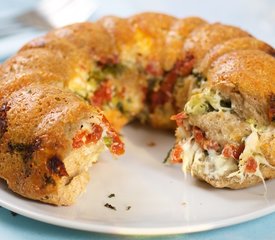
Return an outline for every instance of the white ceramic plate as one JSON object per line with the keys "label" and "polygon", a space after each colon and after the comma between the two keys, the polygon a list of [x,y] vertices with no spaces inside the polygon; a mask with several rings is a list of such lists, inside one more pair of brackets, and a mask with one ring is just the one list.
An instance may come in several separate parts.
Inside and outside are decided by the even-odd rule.
{"label": "white ceramic plate", "polygon": [[[86,192],[73,207],[56,207],[32,201],[19,197],[8,190],[3,181],[0,185],[0,205],[25,216],[45,222],[76,229],[117,234],[168,234],[193,232],[212,229],[239,223],[259,217],[272,212],[275,208],[275,192],[271,190],[275,188],[275,181],[267,182],[268,193],[264,195],[265,191],[263,185],[243,190],[227,190],[215,189],[194,179],[190,176],[185,177],[179,166],[166,166],[162,162],[174,140],[172,134],[149,129],[136,125],[129,125],[123,131],[126,142],[127,153],[117,161],[107,154],[102,155],[99,162],[91,168],[91,180]],[[116,207],[116,211],[105,207],[106,202]],[[112,198],[107,197],[112,193],[116,195]],[[153,142],[156,146],[150,146]],[[127,210],[128,206],[132,207]]]}
{"label": "white ceramic plate", "polygon": [[[126,137],[127,153],[118,160],[112,160],[108,154],[102,155],[100,161],[91,170],[91,181],[86,192],[73,207],[55,207],[24,199],[14,194],[8,190],[4,182],[0,182],[0,205],[20,214],[45,222],[67,227],[91,231],[122,234],[164,234],[193,232],[212,229],[242,222],[256,218],[272,212],[275,210],[275,184],[275,180],[267,183],[268,192],[264,196],[264,189],[262,185],[248,189],[235,191],[215,189],[188,176],[185,178],[181,171],[179,166],[167,166],[162,164],[163,159],[174,140],[172,134],[146,129],[132,125],[125,128],[123,132]],[[102,6],[91,19],[96,19],[109,14],[114,15],[127,16],[138,12],[149,11],[165,12],[179,17],[192,15],[199,16],[211,21],[218,21],[239,26],[247,30],[257,37],[274,45],[274,4],[273,0],[242,1],[198,0],[174,0],[172,5],[170,1],[158,0],[158,4],[149,0],[129,1],[115,0],[111,2],[107,0],[102,1]],[[0,51],[2,58],[19,48],[26,40],[35,36],[27,35],[24,39],[20,36],[1,40]],[[103,207],[106,202],[116,207],[116,211]],[[114,198],[107,198],[112,193],[116,194]],[[151,142],[155,142],[156,146],[147,146]],[[28,2],[36,2],[33,0],[28,0]],[[13,3],[13,7],[19,5]],[[132,207],[127,210],[128,205]],[[17,2],[15,0],[7,2]]]}

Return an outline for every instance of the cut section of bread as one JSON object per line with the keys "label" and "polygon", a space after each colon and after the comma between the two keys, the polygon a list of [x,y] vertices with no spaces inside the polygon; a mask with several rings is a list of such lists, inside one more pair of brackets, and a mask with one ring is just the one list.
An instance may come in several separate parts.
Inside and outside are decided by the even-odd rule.
{"label": "cut section of bread", "polygon": [[236,189],[250,186],[267,179],[275,177],[274,154],[273,146],[275,129],[273,115],[273,97],[275,93],[275,61],[273,57],[260,50],[240,50],[223,55],[214,62],[208,73],[205,81],[200,88],[196,89],[184,108],[183,112],[172,118],[178,122],[177,137],[177,142],[170,155],[170,162],[182,162],[183,171],[188,172],[197,177],[206,181],[216,187],[227,187]]}

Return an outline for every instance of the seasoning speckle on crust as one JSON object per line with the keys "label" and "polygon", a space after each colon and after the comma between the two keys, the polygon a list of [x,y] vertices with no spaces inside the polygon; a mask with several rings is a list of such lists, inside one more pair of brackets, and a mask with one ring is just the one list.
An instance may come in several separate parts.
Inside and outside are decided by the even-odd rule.
{"label": "seasoning speckle on crust", "polygon": [[270,122],[271,121],[275,121],[275,94],[271,94],[269,100],[269,109],[268,114]]}
{"label": "seasoning speckle on crust", "polygon": [[23,161],[26,162],[29,160],[33,159],[32,158],[33,153],[39,149],[41,145],[41,141],[42,142],[40,138],[36,138],[31,144],[19,143],[8,142],[8,150],[11,154],[15,153],[19,153],[22,158]]}
{"label": "seasoning speckle on crust", "polygon": [[3,103],[0,109],[0,141],[1,139],[7,130],[7,111],[11,109],[10,108],[7,103]]}
{"label": "seasoning speckle on crust", "polygon": [[56,156],[54,156],[50,158],[47,163],[48,171],[49,169],[50,173],[52,173],[56,174],[60,177],[64,176],[68,176],[68,174],[67,172],[64,164],[60,158]]}

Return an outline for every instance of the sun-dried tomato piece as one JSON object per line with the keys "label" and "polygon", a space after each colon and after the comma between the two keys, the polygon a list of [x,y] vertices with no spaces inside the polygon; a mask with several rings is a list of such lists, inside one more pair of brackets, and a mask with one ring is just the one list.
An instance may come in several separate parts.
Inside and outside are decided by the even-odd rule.
{"label": "sun-dried tomato piece", "polygon": [[172,120],[175,120],[177,125],[178,126],[182,126],[184,119],[187,119],[188,118],[186,114],[184,113],[186,112],[182,112],[175,115],[173,115],[169,118]]}
{"label": "sun-dried tomato piece", "polygon": [[89,133],[85,130],[83,130],[77,134],[73,139],[72,147],[75,148],[79,148],[83,146],[84,144],[84,136],[85,136]]}
{"label": "sun-dried tomato piece", "polygon": [[187,53],[184,59],[180,60],[177,61],[173,69],[179,76],[186,76],[191,73],[192,70],[195,62],[195,59],[193,55],[189,53]]}
{"label": "sun-dried tomato piece", "polygon": [[112,91],[110,83],[108,81],[104,81],[94,93],[90,100],[92,104],[96,106],[101,107],[106,103],[112,99]]}
{"label": "sun-dried tomato piece", "polygon": [[157,65],[157,62],[154,62],[152,61],[148,63],[145,68],[145,71],[149,74],[155,77],[158,77],[162,75],[163,73],[163,71],[158,63]]}
{"label": "sun-dried tomato piece", "polygon": [[227,144],[226,144],[222,152],[223,156],[226,158],[235,158],[233,159],[238,160],[240,155],[241,155],[245,147],[245,146],[243,143],[239,145]]}
{"label": "sun-dried tomato piece", "polygon": [[193,127],[193,135],[196,142],[202,149],[207,150],[214,149],[212,150],[218,151],[220,150],[220,146],[217,141],[207,139],[205,136],[204,132],[199,128],[197,127]]}
{"label": "sun-dried tomato piece", "polygon": [[117,132],[111,125],[105,116],[102,113],[102,121],[105,125],[107,128],[107,136],[111,138],[111,142],[110,146],[108,146],[111,152],[116,155],[122,155],[125,151],[124,143],[122,141],[118,133]]}
{"label": "sun-dried tomato piece", "polygon": [[249,157],[247,160],[245,167],[245,172],[248,173],[255,173],[257,169],[258,165],[256,161],[253,157]]}
{"label": "sun-dried tomato piece", "polygon": [[85,145],[86,144],[93,143],[95,144],[101,139],[103,130],[101,126],[97,124],[93,124],[92,127],[92,132],[87,134],[85,137],[86,137]]}
{"label": "sun-dried tomato piece", "polygon": [[200,144],[198,145],[203,146],[204,140],[205,142],[205,137],[203,131],[197,127],[193,127],[193,135],[197,144]]}
{"label": "sun-dried tomato piece", "polygon": [[171,153],[171,163],[182,163],[183,160],[182,159],[181,155],[183,151],[182,147],[178,144],[173,148],[173,149]]}
{"label": "sun-dried tomato piece", "polygon": [[87,129],[83,130],[82,130],[78,133],[76,135],[73,139],[73,143],[72,144],[73,148],[79,148],[83,146],[85,144],[93,143],[95,144],[101,139],[103,130],[101,126],[97,124],[92,124],[91,131],[90,133]]}
{"label": "sun-dried tomato piece", "polygon": [[110,134],[113,135],[112,138],[113,140],[110,148],[112,153],[116,155],[122,155],[125,151],[124,147],[124,143],[123,143],[118,135],[119,134]]}
{"label": "sun-dried tomato piece", "polygon": [[170,101],[173,97],[173,93],[174,87],[177,81],[178,77],[181,77],[186,76],[191,73],[194,63],[195,60],[193,55],[189,54],[187,54],[185,58],[176,62],[172,70],[165,75],[163,81],[161,82],[159,90],[151,94],[150,101],[151,102],[150,107],[151,112],[153,112],[156,107],[160,105],[164,105],[166,102]]}

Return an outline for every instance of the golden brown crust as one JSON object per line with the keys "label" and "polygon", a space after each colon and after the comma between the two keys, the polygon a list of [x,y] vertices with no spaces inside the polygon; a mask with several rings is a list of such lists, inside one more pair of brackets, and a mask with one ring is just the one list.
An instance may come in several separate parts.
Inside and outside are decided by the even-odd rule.
{"label": "golden brown crust", "polygon": [[235,38],[250,36],[248,33],[240,29],[240,28],[222,24],[218,23],[212,24],[206,24],[201,26],[194,30],[186,40],[184,46],[184,52],[187,53],[192,54],[195,58],[197,65],[201,61],[204,56],[210,49],[216,45],[226,41],[230,39]]}
{"label": "golden brown crust", "polygon": [[[72,78],[78,74],[77,69],[82,69],[87,72],[90,70],[93,60],[85,51],[82,51],[73,44],[64,38],[59,38],[51,36],[51,34],[49,34],[35,39],[26,44],[21,48],[20,53],[30,49],[39,49],[38,51],[48,51],[56,55],[57,60],[61,61],[58,65],[62,65],[61,70],[65,67],[64,71],[68,71],[70,74],[67,79]],[[48,73],[52,73],[49,70]]]}
{"label": "golden brown crust", "polygon": [[[238,49],[259,49],[267,52],[274,51],[271,47],[250,37],[248,33],[238,28],[217,23],[209,24],[199,18],[193,17],[181,19],[162,14],[150,13],[143,13],[124,19],[116,17],[106,17],[94,23],[79,23],[55,30],[26,44],[16,55],[0,66],[0,168],[0,176],[5,179],[12,190],[26,197],[55,204],[71,204],[84,189],[89,177],[85,171],[76,176],[72,176],[73,171],[67,164],[67,170],[64,161],[72,152],[72,138],[79,127],[80,122],[98,115],[97,111],[74,94],[77,93],[91,103],[105,95],[110,95],[107,102],[103,108],[108,118],[114,123],[115,127],[120,128],[139,114],[145,116],[145,121],[158,128],[175,128],[174,123],[170,119],[170,115],[180,111],[187,99],[182,94],[190,95],[192,88],[196,85],[194,77],[184,80],[200,62],[209,51],[207,66],[215,60],[207,76],[213,87],[233,87],[249,98],[261,99],[258,108],[265,112],[264,121],[267,121],[268,97],[274,92],[274,59],[261,51],[244,51]],[[93,81],[98,85],[89,85],[89,95],[82,96],[71,86],[76,83],[86,84]],[[267,155],[274,156],[274,148],[268,148],[264,143],[262,147]],[[201,177],[217,187],[223,186],[222,181],[213,183],[207,177]],[[110,83],[111,87],[99,95],[101,89]],[[98,71],[105,72],[103,76],[94,76]],[[267,172],[265,177],[274,177],[272,173]],[[223,44],[213,50],[210,50],[218,44]],[[270,141],[274,141],[274,136],[270,136]],[[69,186],[65,192],[65,186],[69,182]],[[260,181],[252,179],[253,184]],[[93,157],[97,156],[99,147]],[[118,72],[112,73],[115,67]],[[230,187],[237,188],[231,183]],[[234,50],[235,52],[223,55]]]}
{"label": "golden brown crust", "polygon": [[165,71],[169,71],[173,66],[177,60],[183,58],[184,53],[183,50],[183,46],[186,39],[189,34],[195,29],[199,26],[206,24],[206,21],[200,18],[196,17],[187,17],[189,18],[179,19],[175,21],[171,28],[166,37],[165,46],[164,44],[165,52],[164,67]]}
{"label": "golden brown crust", "polygon": [[107,58],[105,57],[113,56],[116,52],[114,46],[110,40],[108,35],[106,31],[101,25],[95,23],[87,22],[85,23],[80,23],[71,25],[63,28],[57,29],[49,33],[48,32],[48,36],[53,39],[57,38],[62,40],[67,41],[72,44],[77,48],[80,53],[85,54],[90,58],[97,60],[102,57]]}
{"label": "golden brown crust", "polygon": [[275,59],[271,56],[262,51],[256,50],[242,50],[238,51],[232,52],[221,57],[215,62],[213,64],[207,76],[209,83],[214,86],[221,84],[231,84],[235,85],[240,92],[255,97],[268,97],[270,94],[275,92],[274,76],[275,72]]}
{"label": "golden brown crust", "polygon": [[[56,194],[64,181],[68,181],[71,177],[64,164],[64,160],[72,149],[72,139],[79,126],[79,122],[92,116],[96,111],[72,93],[46,85],[35,85],[31,84],[12,93],[1,102],[2,111],[4,106],[6,110],[6,118],[5,116],[6,128],[0,139],[1,146],[0,155],[1,177],[5,179],[12,190],[24,196],[34,199],[41,200],[47,202],[47,196]],[[51,202],[57,204],[66,204],[66,200],[61,198],[60,202]]]}
{"label": "golden brown crust", "polygon": [[127,21],[133,30],[134,34],[134,40],[133,44],[137,45],[138,41],[144,41],[143,45],[139,46],[138,52],[141,52],[142,55],[141,62],[144,67],[149,63],[153,62],[160,71],[162,70],[165,57],[165,48],[164,48],[166,37],[171,27],[177,20],[176,18],[163,14],[147,13],[143,13],[130,17]]}
{"label": "golden brown crust", "polygon": [[[59,55],[54,54],[52,51],[45,49],[28,49],[28,50],[20,52],[18,54],[11,58],[1,65],[0,70],[1,97],[4,98],[9,95],[14,91],[19,89],[32,83],[36,83],[47,84],[56,86],[60,87],[64,87],[66,83],[73,73],[72,72],[68,65],[66,65],[66,60]],[[62,62],[65,64],[60,64]]]}
{"label": "golden brown crust", "polygon": [[210,68],[211,64],[221,56],[232,51],[243,50],[248,49],[252,50],[254,49],[263,51],[271,55],[274,55],[275,51],[272,47],[264,42],[252,37],[242,37],[240,38],[234,38],[227,41],[218,45],[217,45],[210,50],[209,51],[202,60],[196,69],[196,72],[198,72],[206,76],[207,74],[208,69]]}
{"label": "golden brown crust", "polygon": [[270,103],[270,98],[275,92],[274,75],[275,77],[275,61],[273,57],[263,51],[255,50],[241,50],[233,52],[224,55],[214,62],[211,68],[208,72],[207,77],[209,85],[214,88],[219,89],[223,92],[228,92],[229,94],[238,93],[242,96],[243,102],[247,104],[246,110],[248,110],[250,104],[252,110],[243,114],[244,119],[257,119],[262,124],[268,124],[269,120],[268,114],[268,110]]}

